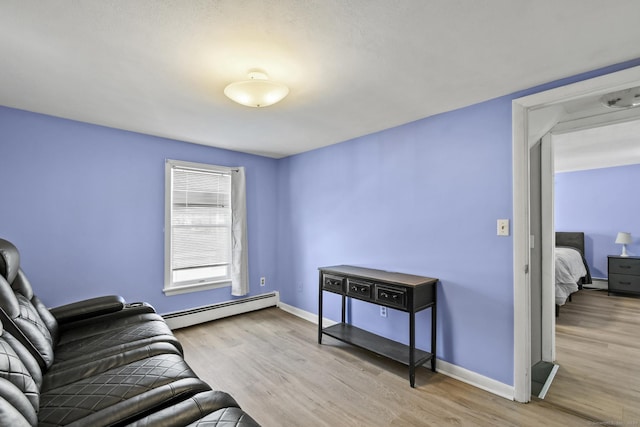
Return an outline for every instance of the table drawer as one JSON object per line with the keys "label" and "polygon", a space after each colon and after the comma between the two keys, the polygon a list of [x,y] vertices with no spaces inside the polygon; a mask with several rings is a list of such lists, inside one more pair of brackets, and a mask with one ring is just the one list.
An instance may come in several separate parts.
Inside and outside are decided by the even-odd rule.
{"label": "table drawer", "polygon": [[613,258],[609,258],[608,271],[609,273],[629,275],[640,275],[640,260],[636,259]]}
{"label": "table drawer", "polygon": [[608,287],[610,291],[618,291],[640,293],[640,276],[636,276],[616,274],[609,274],[608,283]]}
{"label": "table drawer", "polygon": [[407,303],[406,290],[401,288],[396,288],[388,286],[380,285],[376,285],[375,290],[375,301],[381,304],[399,308],[406,309]]}
{"label": "table drawer", "polygon": [[345,278],[338,276],[327,274],[323,274],[323,289],[329,291],[339,293],[344,293],[344,288]]}
{"label": "table drawer", "polygon": [[374,285],[372,283],[360,280],[347,279],[347,295],[363,299],[371,299],[372,290]]}

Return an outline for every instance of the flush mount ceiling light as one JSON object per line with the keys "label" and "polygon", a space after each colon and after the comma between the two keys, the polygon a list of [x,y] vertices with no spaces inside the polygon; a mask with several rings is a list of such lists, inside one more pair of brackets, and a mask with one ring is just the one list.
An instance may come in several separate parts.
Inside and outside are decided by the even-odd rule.
{"label": "flush mount ceiling light", "polygon": [[264,71],[256,69],[251,69],[248,74],[249,80],[235,82],[228,85],[224,90],[224,94],[232,100],[240,104],[250,107],[264,107],[272,105],[280,101],[289,94],[289,89],[286,85],[269,80],[267,75]]}
{"label": "flush mount ceiling light", "polygon": [[601,102],[606,106],[612,108],[627,108],[640,106],[640,87],[636,87],[628,89],[610,93],[605,95],[601,97]]}

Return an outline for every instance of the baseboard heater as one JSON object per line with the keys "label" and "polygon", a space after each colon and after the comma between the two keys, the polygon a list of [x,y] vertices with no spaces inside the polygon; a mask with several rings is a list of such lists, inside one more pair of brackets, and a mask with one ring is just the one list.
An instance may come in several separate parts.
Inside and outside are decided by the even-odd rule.
{"label": "baseboard heater", "polygon": [[177,329],[222,318],[257,310],[278,305],[279,299],[278,291],[269,293],[241,299],[199,307],[187,310],[168,313],[163,315],[163,317],[171,329]]}

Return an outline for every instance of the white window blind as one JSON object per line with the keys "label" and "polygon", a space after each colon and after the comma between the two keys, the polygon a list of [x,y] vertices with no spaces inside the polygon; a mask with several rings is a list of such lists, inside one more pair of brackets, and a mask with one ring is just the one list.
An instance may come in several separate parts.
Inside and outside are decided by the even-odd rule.
{"label": "white window blind", "polygon": [[231,280],[231,238],[232,222],[231,197],[231,172],[219,167],[172,161],[167,161],[167,226],[164,232],[168,234],[165,274],[165,291],[180,288],[227,282]]}

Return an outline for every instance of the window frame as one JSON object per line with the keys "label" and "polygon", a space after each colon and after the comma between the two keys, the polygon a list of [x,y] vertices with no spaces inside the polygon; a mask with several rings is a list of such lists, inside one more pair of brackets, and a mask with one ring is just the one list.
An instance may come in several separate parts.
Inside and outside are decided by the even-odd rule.
{"label": "window frame", "polygon": [[[167,296],[218,288],[231,287],[232,283],[231,274],[231,259],[229,265],[229,277],[222,280],[216,280],[199,283],[176,285],[173,281],[172,246],[172,218],[173,190],[172,173],[174,168],[186,170],[191,170],[221,174],[232,175],[233,168],[208,164],[167,159],[165,162],[165,202],[164,247],[165,254],[164,259],[164,283],[163,292]],[[231,254],[232,237],[230,235],[229,244],[229,253]],[[231,194],[233,186],[230,190],[230,203],[232,199]],[[230,232],[233,227],[230,223]],[[233,213],[233,205],[231,209]]]}

